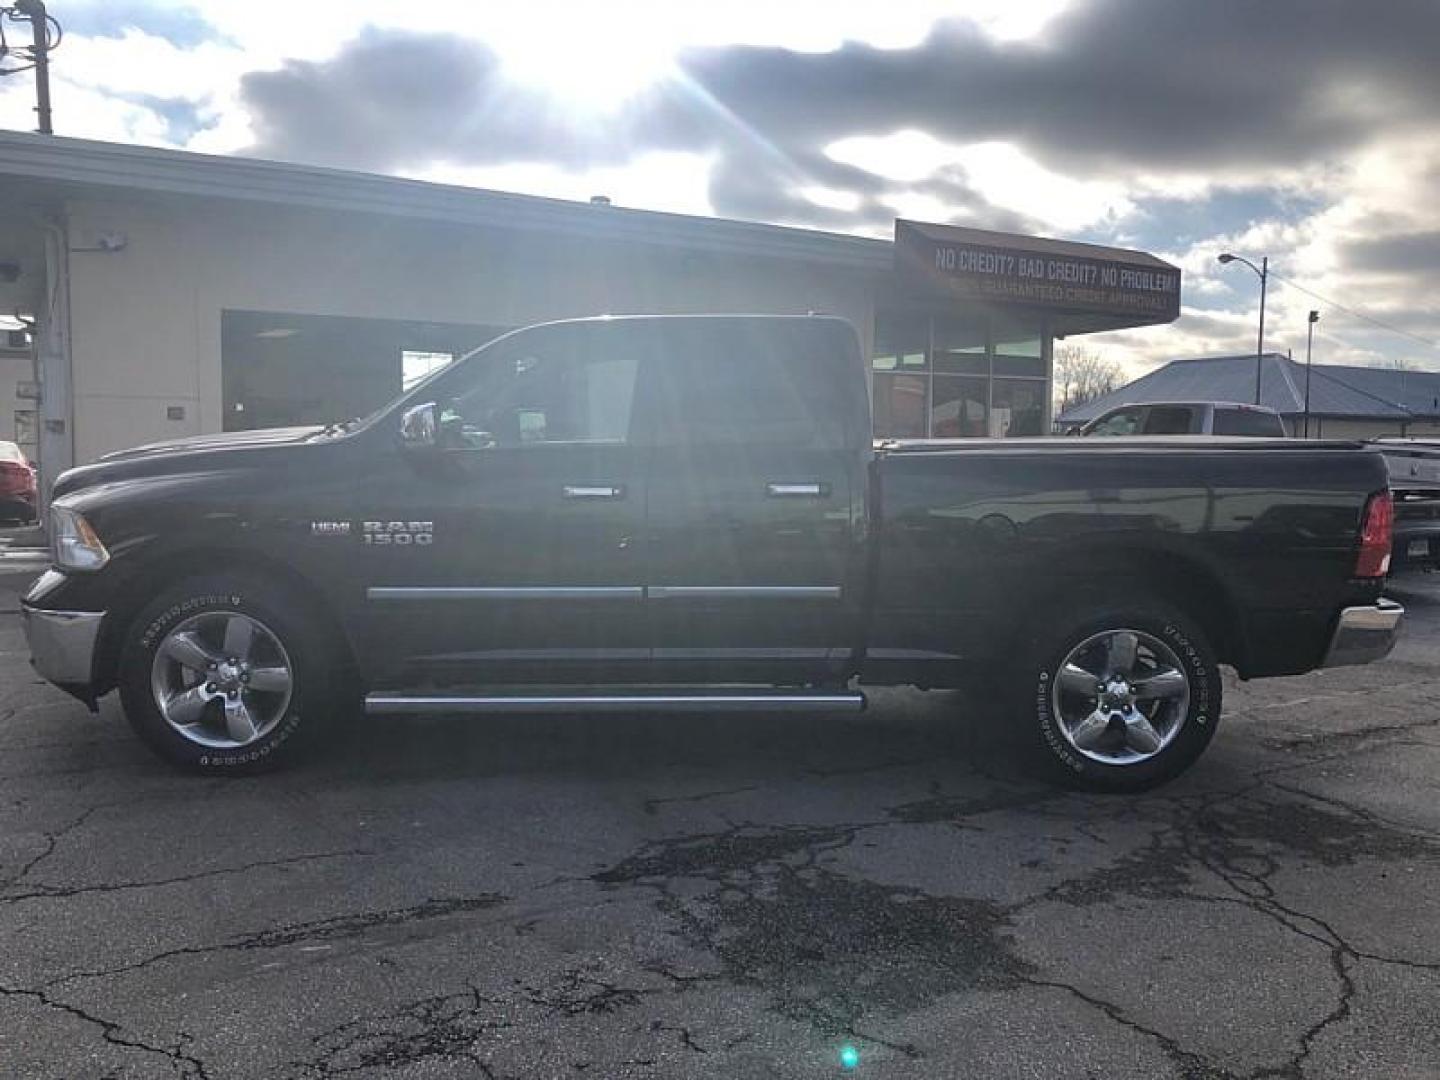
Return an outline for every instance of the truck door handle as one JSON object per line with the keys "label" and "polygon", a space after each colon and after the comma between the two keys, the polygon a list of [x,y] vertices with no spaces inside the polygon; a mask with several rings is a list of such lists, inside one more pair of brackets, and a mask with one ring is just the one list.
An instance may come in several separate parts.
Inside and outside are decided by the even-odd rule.
{"label": "truck door handle", "polygon": [[767,495],[771,497],[823,497],[829,495],[829,485],[818,482],[769,482],[766,486]]}
{"label": "truck door handle", "polygon": [[624,489],[622,485],[592,484],[565,484],[563,488],[563,496],[568,499],[615,499],[623,497]]}

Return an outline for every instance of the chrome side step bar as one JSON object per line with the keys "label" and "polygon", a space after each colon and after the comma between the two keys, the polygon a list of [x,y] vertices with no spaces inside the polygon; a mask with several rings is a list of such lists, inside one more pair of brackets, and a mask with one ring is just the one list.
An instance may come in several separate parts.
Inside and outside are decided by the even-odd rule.
{"label": "chrome side step bar", "polygon": [[617,713],[624,714],[647,712],[741,712],[862,711],[867,703],[863,694],[857,692],[781,691],[730,692],[707,690],[690,692],[588,694],[570,693],[480,695],[405,695],[379,692],[366,695],[365,710],[368,715],[387,716],[459,714]]}

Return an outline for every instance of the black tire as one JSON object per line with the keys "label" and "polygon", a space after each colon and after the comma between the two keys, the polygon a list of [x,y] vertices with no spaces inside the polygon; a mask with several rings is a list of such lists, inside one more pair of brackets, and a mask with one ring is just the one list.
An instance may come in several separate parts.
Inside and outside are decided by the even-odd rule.
{"label": "black tire", "polygon": [[[1070,613],[1025,633],[1019,649],[1016,684],[1026,695],[1019,707],[1024,720],[1023,741],[1030,757],[1053,779],[1087,791],[1134,792],[1154,787],[1179,775],[1197,760],[1212,739],[1221,714],[1223,686],[1216,655],[1201,626],[1174,606],[1158,598],[1140,595],[1108,601],[1090,598],[1067,605]],[[1076,648],[1104,649],[1115,633],[1128,630],[1138,633],[1139,672],[1143,677],[1146,660],[1170,653],[1163,667],[1176,669],[1187,678],[1185,708],[1180,701],[1134,701],[1131,712],[1112,717],[1100,736],[1104,743],[1082,750],[1066,732],[1057,711],[1072,715],[1086,711],[1085,695],[1055,691],[1062,667]],[[1158,750],[1131,761],[1117,760],[1124,755],[1147,753],[1129,746],[1123,716],[1154,707],[1156,714],[1148,735],[1173,729]],[[1092,693],[1093,713],[1106,712],[1112,699]],[[1158,725],[1163,707],[1166,726]],[[1084,651],[1082,658],[1100,655]]]}
{"label": "black tire", "polygon": [[[119,689],[126,718],[143,741],[163,759],[188,770],[211,774],[242,775],[266,770],[292,761],[314,746],[334,719],[337,703],[347,699],[334,691],[341,666],[319,619],[290,592],[255,575],[221,573],[187,579],[166,590],[137,615],[124,635],[119,672]],[[157,675],[157,653],[177,633],[194,635],[218,655],[223,654],[233,616],[244,616],[256,638],[256,662],[288,670],[288,690],[257,692],[241,688],[201,705],[201,719],[195,735],[187,736],[168,720],[156,695],[155,678],[200,679],[191,689],[224,687],[185,672],[184,665],[163,668],[167,675]],[[251,703],[254,740],[242,745],[202,745],[196,738],[234,741],[226,720],[225,697]],[[226,629],[218,646],[211,625]],[[274,718],[266,726],[258,722],[261,716]]]}

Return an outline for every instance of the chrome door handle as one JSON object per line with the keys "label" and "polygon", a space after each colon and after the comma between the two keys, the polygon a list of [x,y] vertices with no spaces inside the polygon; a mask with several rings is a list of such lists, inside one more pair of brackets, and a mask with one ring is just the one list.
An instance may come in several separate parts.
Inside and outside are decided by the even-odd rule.
{"label": "chrome door handle", "polygon": [[563,496],[568,499],[614,499],[623,497],[624,491],[623,486],[617,485],[595,484],[591,485],[577,484],[565,484],[563,488]]}
{"label": "chrome door handle", "polygon": [[771,497],[822,497],[829,495],[829,485],[818,482],[769,482],[766,486],[767,495]]}

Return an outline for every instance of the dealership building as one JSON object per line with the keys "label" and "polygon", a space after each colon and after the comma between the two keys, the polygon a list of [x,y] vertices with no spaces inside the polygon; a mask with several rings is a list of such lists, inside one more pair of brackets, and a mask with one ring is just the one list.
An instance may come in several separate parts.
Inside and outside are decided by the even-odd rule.
{"label": "dealership building", "polygon": [[1171,321],[1180,313],[1180,271],[1147,253],[942,225],[896,221],[894,241],[622,208],[603,198],[577,203],[237,157],[221,157],[27,134],[0,132],[0,316],[17,313],[27,328],[0,341],[0,438],[17,438],[39,459],[43,478],[125,446],[194,434],[335,420],[371,411],[425,373],[506,330],[545,320],[601,314],[727,312],[840,315],[853,322],[871,359],[876,434],[907,437],[1014,436],[1049,431],[1052,342],[1059,337]]}

